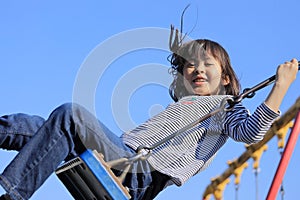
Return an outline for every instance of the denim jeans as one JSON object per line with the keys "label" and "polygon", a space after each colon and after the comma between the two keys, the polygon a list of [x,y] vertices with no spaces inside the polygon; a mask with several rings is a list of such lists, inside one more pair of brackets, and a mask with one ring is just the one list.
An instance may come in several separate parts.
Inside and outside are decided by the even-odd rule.
{"label": "denim jeans", "polygon": [[[133,156],[136,152],[124,144],[123,141],[109,130],[90,113],[79,105],[70,103],[64,104],[53,111],[47,120],[37,116],[32,116],[24,114],[19,114],[7,115],[0,118],[0,148],[11,150],[18,150],[19,152],[9,165],[8,165],[0,176],[0,183],[13,200],[29,199],[32,195],[57,168],[61,163],[77,156],[82,153],[87,149],[97,150],[103,154],[105,160],[114,160],[120,158]],[[146,160],[139,160],[133,164],[125,179],[124,185],[129,188],[132,199],[153,199],[164,187],[170,178],[152,169]]]}

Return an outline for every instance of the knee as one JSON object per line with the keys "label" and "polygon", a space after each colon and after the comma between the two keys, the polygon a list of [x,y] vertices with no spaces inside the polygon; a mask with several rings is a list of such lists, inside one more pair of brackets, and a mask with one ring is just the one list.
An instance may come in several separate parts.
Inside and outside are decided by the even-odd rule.
{"label": "knee", "polygon": [[76,110],[79,105],[72,103],[65,103],[59,106],[52,112],[51,116],[56,116],[54,117],[63,116],[74,116],[74,113],[77,113],[73,111]]}
{"label": "knee", "polygon": [[84,107],[78,104],[74,103],[64,103],[55,109],[52,114],[53,115],[60,118],[71,118],[75,121],[78,121],[81,117],[82,119],[82,115],[86,115],[87,111]]}
{"label": "knee", "polygon": [[65,103],[61,105],[56,108],[53,112],[53,115],[55,112],[55,114],[57,113],[62,114],[63,112],[63,114],[72,112],[73,103]]}

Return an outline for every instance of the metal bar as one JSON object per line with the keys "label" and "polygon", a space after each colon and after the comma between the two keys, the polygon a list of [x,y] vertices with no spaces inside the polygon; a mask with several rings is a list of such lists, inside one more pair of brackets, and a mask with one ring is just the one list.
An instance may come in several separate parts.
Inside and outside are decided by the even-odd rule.
{"label": "metal bar", "polygon": [[162,140],[156,143],[149,147],[147,148],[150,150],[152,150],[163,144],[172,139],[180,135],[184,132],[190,129],[196,125],[209,118],[219,112],[223,109],[225,108],[221,107],[219,108],[218,108],[209,113],[210,114],[205,115],[201,118],[184,127],[183,128],[168,136]]}
{"label": "metal bar", "polygon": [[[243,92],[243,93],[235,97],[234,96],[234,101],[231,106],[242,101],[242,99],[247,98],[251,98],[253,97],[255,92],[273,83],[276,79],[276,75],[274,75],[272,76],[258,84],[251,88],[246,88]],[[298,61],[298,70],[300,70],[300,61]]]}
{"label": "metal bar", "polygon": [[214,110],[207,114],[196,120],[190,124],[184,127],[172,134],[166,137],[160,141],[150,146],[148,146],[142,145],[138,147],[137,152],[139,152],[143,149],[152,150],[163,144],[172,139],[180,135],[184,132],[190,129],[201,122],[207,119],[221,111],[224,110],[226,111],[226,107],[228,100],[233,101],[232,98],[228,97],[223,99],[220,106]]}
{"label": "metal bar", "polygon": [[278,192],[278,190],[282,182],[282,180],[292,154],[297,141],[298,136],[300,132],[300,111],[298,111],[298,114],[295,120],[295,122],[290,135],[285,149],[282,156],[272,183],[267,197],[267,200],[273,200],[275,199]]}

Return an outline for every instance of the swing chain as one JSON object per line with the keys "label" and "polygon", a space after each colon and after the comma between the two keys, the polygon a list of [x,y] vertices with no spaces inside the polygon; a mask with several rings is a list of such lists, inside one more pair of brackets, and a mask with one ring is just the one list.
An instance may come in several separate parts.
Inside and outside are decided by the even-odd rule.
{"label": "swing chain", "polygon": [[182,128],[174,133],[170,135],[158,142],[157,142],[150,146],[145,145],[141,145],[137,148],[136,153],[137,151],[137,155],[132,158],[139,157],[137,158],[147,159],[147,157],[149,157],[152,151],[152,150],[165,143],[186,131],[190,129],[196,125],[213,116],[222,111],[226,111],[224,112],[230,111],[233,107],[232,108],[228,108],[228,102],[232,102],[234,101],[233,97],[229,96],[227,97],[226,97],[221,101],[220,106],[211,112],[203,116],[199,119],[196,120],[190,124]]}

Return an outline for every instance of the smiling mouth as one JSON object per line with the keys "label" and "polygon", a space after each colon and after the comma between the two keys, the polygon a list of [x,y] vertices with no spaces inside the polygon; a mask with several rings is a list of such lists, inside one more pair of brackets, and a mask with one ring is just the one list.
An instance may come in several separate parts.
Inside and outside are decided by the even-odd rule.
{"label": "smiling mouth", "polygon": [[193,83],[198,84],[202,84],[207,82],[207,80],[203,78],[197,78],[193,80]]}

